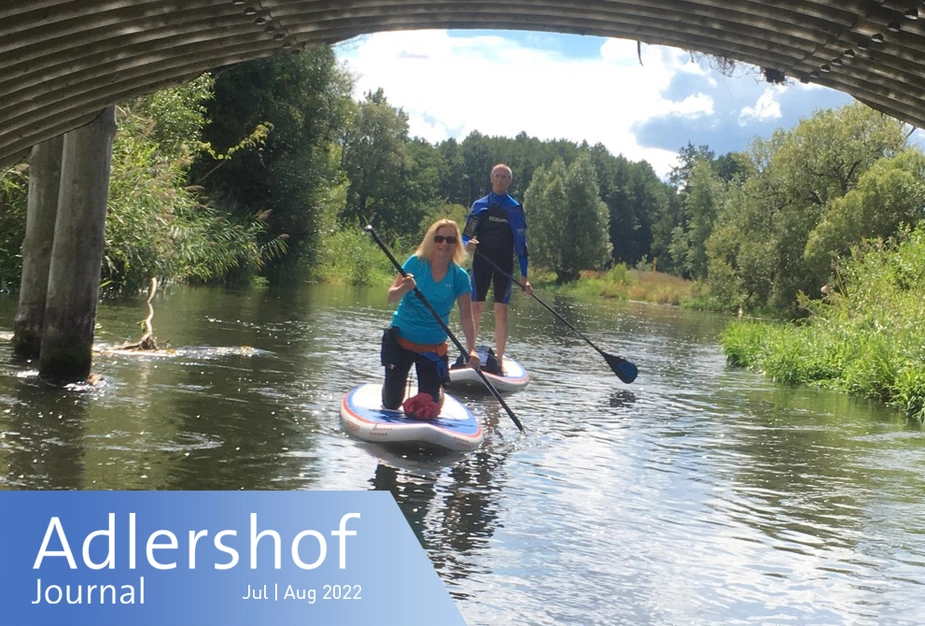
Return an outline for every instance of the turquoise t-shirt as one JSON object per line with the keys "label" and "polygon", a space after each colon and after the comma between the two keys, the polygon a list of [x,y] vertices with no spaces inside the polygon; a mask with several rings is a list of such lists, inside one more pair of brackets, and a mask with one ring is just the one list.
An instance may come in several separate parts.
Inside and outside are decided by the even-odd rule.
{"label": "turquoise t-shirt", "polygon": [[[458,297],[471,291],[468,273],[452,261],[444,278],[438,283],[434,281],[429,261],[413,255],[403,264],[404,270],[414,276],[418,288],[448,326],[449,316]],[[392,324],[400,329],[400,336],[412,342],[426,344],[437,344],[446,341],[447,334],[415,293],[411,291],[404,295],[392,319]]]}

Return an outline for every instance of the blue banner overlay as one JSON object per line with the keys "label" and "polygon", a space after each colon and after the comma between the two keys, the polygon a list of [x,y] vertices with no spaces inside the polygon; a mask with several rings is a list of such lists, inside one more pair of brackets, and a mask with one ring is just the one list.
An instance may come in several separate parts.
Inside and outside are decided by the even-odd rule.
{"label": "blue banner overlay", "polygon": [[466,625],[447,591],[390,494],[376,491],[362,492],[26,492],[0,491],[0,626],[151,626],[426,625]]}

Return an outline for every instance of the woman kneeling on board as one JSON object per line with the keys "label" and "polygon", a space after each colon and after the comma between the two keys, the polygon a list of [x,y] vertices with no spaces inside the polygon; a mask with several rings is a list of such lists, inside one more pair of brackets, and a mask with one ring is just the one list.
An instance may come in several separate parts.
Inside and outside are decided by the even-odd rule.
{"label": "woman kneeling on board", "polygon": [[448,379],[447,333],[415,291],[415,286],[447,325],[455,301],[459,308],[470,367],[477,368],[480,362],[474,343],[474,327],[471,309],[471,289],[468,274],[459,264],[465,257],[459,227],[453,220],[442,219],[432,224],[412,256],[402,265],[406,275],[398,274],[388,292],[388,302],[400,304],[392,318],[392,323],[382,337],[381,361],[385,369],[385,379],[382,391],[382,405],[388,409],[398,409],[404,398],[408,374],[412,365],[416,367],[419,393],[428,393],[439,406],[443,400],[443,388]]}

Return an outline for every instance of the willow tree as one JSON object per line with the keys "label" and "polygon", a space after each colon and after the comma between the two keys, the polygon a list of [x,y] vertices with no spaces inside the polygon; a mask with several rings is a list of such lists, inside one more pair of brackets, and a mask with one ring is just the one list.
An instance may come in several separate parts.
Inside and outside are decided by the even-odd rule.
{"label": "willow tree", "polygon": [[[768,140],[755,140],[748,152],[752,174],[742,185],[742,193],[735,195],[741,204],[734,206],[726,202],[718,214],[717,222],[722,224],[722,245],[706,243],[715,256],[710,260],[730,270],[710,275],[708,281],[733,280],[741,285],[750,284],[756,286],[746,294],[747,307],[770,309],[793,315],[799,314],[798,294],[817,294],[828,278],[829,270],[809,260],[806,255],[807,245],[813,232],[846,194],[857,188],[861,179],[878,161],[895,156],[907,147],[906,129],[902,123],[860,104],[854,104],[835,110],[819,111],[790,131],[778,131]],[[723,285],[716,285],[719,291],[729,292]],[[739,303],[727,303],[731,308]]]}
{"label": "willow tree", "polygon": [[832,271],[838,259],[848,257],[852,248],[868,238],[886,239],[899,232],[901,228],[914,226],[925,217],[925,155],[917,148],[910,148],[893,157],[880,160],[861,176],[856,187],[828,205],[819,222],[809,236],[804,254],[806,260],[821,277]]}

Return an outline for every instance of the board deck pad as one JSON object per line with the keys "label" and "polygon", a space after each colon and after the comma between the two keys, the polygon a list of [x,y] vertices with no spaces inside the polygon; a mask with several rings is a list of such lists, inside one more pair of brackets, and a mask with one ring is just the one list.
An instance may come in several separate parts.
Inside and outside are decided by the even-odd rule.
{"label": "board deck pad", "polygon": [[403,411],[384,409],[381,404],[382,384],[366,383],[353,389],[345,395],[341,408],[341,419],[348,433],[365,441],[387,443],[403,443],[414,442],[427,443],[451,450],[462,451],[473,450],[479,447],[483,439],[482,425],[467,408],[450,395],[446,394],[440,415],[432,420],[420,420],[406,416]]}
{"label": "board deck pad", "polygon": [[[497,391],[504,393],[517,391],[526,387],[530,378],[529,374],[521,364],[512,358],[504,356],[504,375],[499,375],[482,371],[485,376]],[[451,368],[449,372],[450,386],[454,388],[462,386],[475,389],[483,389],[488,392],[484,382],[475,370],[468,367]]]}

